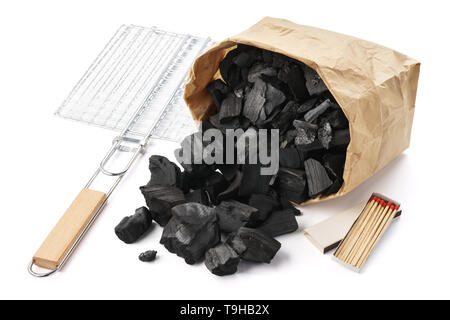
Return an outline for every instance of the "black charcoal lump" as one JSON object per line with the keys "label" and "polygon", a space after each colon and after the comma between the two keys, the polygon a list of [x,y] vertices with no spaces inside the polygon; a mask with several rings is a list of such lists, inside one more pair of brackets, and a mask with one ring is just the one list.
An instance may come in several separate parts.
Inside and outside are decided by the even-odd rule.
{"label": "black charcoal lump", "polygon": [[305,163],[305,168],[308,185],[308,191],[311,198],[314,198],[331,186],[333,183],[329,177],[327,173],[325,168],[320,164],[320,162],[314,159],[310,158]]}
{"label": "black charcoal lump", "polygon": [[205,264],[208,269],[214,274],[220,276],[230,275],[236,273],[238,265],[240,261],[239,255],[227,244],[221,243],[215,247],[208,250],[205,255]]}
{"label": "black charcoal lump", "polygon": [[172,217],[164,228],[160,243],[164,245],[170,251],[185,259],[185,263],[193,264],[202,260],[206,251],[217,244],[220,239],[219,228],[216,215],[213,208],[196,203],[187,203],[176,206],[172,208]]}
{"label": "black charcoal lump", "polygon": [[124,242],[130,244],[135,242],[151,227],[152,219],[149,210],[145,207],[141,207],[135,210],[135,214],[131,216],[124,217],[121,221],[115,228],[115,232],[118,238]]}
{"label": "black charcoal lump", "polygon": [[256,123],[259,118],[261,112],[266,102],[265,94],[267,87],[266,83],[264,83],[261,79],[257,78],[254,83],[253,87],[247,96],[245,100],[243,111],[243,115],[247,118],[253,123]]}
{"label": "black charcoal lump", "polygon": [[306,180],[305,171],[303,170],[292,169],[284,168],[280,168],[278,172],[276,183],[275,185],[277,189],[280,196],[285,198],[296,203],[301,203],[305,198],[304,193],[305,193],[307,181]]}
{"label": "black charcoal lump", "polygon": [[256,229],[251,228],[241,227],[236,233],[231,235],[227,240],[227,244],[231,246],[243,260],[254,262],[266,263],[270,263],[278,251],[281,247],[281,243],[271,237],[264,232]]}
{"label": "black charcoal lump", "polygon": [[228,201],[222,201],[219,205],[214,208],[215,212],[219,220],[219,226],[221,231],[230,233],[237,231],[240,227],[249,223],[251,224],[256,222],[258,218],[258,209],[255,208],[235,200]]}
{"label": "black charcoal lump", "polygon": [[321,126],[318,131],[318,138],[321,143],[325,149],[329,149],[331,141],[332,141],[332,128],[329,122],[324,122]]}
{"label": "black charcoal lump", "polygon": [[148,185],[140,187],[141,192],[143,195],[152,217],[160,226],[165,226],[171,217],[171,213],[170,209],[174,206],[181,203],[185,202],[185,197],[183,193],[180,189],[171,186],[151,185]]}
{"label": "black charcoal lump", "polygon": [[145,262],[151,262],[155,260],[156,259],[157,251],[151,250],[147,250],[149,251],[142,252],[138,257],[140,261]]}
{"label": "black charcoal lump", "polygon": [[149,169],[151,173],[151,178],[147,186],[159,185],[164,186],[177,186],[177,187],[181,185],[181,171],[179,167],[174,163],[170,161],[165,157],[156,155],[152,155],[149,160]]}
{"label": "black charcoal lump", "polygon": [[295,217],[296,213],[296,210],[290,209],[283,209],[285,210],[276,211],[272,212],[268,219],[264,223],[258,227],[258,229],[273,237],[275,237],[286,234],[294,232],[298,229],[298,225],[297,221]]}
{"label": "black charcoal lump", "polygon": [[328,90],[325,84],[321,78],[317,73],[317,72],[310,68],[306,66],[303,67],[306,82],[306,86],[308,91],[310,95],[319,95],[327,91],[329,91]]}
{"label": "black charcoal lump", "polygon": [[329,98],[319,105],[313,109],[307,112],[304,116],[305,121],[310,122],[310,123],[313,122],[330,107],[332,106],[332,103]]}
{"label": "black charcoal lump", "polygon": [[239,116],[241,112],[242,106],[242,98],[238,97],[234,94],[230,94],[228,97],[223,100],[220,108],[219,117],[219,121],[222,123],[231,120],[235,117]]}
{"label": "black charcoal lump", "polygon": [[271,195],[261,194],[252,194],[249,200],[249,205],[254,208],[258,210],[254,220],[247,224],[247,225],[251,227],[259,223],[266,221],[267,217],[277,208],[280,206],[280,202]]}

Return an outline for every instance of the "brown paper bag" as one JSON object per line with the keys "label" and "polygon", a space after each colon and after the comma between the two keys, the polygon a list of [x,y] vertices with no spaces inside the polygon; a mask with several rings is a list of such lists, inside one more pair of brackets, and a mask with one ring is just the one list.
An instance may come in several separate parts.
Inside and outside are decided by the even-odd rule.
{"label": "brown paper bag", "polygon": [[238,43],[246,44],[280,53],[300,61],[317,71],[345,113],[349,121],[351,141],[348,147],[343,179],[344,183],[337,194],[308,201],[314,202],[343,195],[351,191],[386,165],[409,147],[420,65],[417,61],[393,50],[364,40],[320,29],[295,24],[286,20],[266,17],[246,31],[222,41],[200,56],[193,65],[186,85],[184,98],[195,120],[205,120],[216,111],[206,87],[209,82],[220,77],[218,67],[225,54]]}

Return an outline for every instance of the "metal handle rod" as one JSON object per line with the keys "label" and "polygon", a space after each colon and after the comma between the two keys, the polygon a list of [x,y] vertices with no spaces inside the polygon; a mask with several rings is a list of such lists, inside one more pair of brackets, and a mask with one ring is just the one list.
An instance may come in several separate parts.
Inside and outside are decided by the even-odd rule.
{"label": "metal handle rod", "polygon": [[106,175],[111,176],[120,176],[126,173],[134,162],[139,154],[143,149],[145,146],[145,144],[141,144],[136,148],[132,157],[126,166],[124,170],[116,172],[112,172],[106,169],[105,167],[106,163],[118,149],[120,145],[120,141],[116,141],[110,149],[107,154],[101,162],[99,166],[100,171]]}

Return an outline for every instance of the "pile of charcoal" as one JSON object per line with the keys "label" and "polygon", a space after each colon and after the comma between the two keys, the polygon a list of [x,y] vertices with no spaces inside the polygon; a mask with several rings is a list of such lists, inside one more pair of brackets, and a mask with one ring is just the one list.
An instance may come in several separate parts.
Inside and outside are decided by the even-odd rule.
{"label": "pile of charcoal", "polygon": [[[215,275],[226,275],[235,273],[241,260],[255,262],[270,263],[282,245],[274,237],[296,231],[298,227],[296,216],[301,212],[291,203],[301,203],[318,196],[336,193],[341,188],[347,146],[350,139],[347,119],[322,80],[315,71],[300,62],[279,54],[246,45],[238,45],[236,49],[229,51],[220,64],[221,79],[212,81],[207,88],[218,112],[200,125],[200,131],[185,138],[181,144],[183,153],[188,150],[191,161],[198,147],[207,147],[208,143],[201,138],[202,133],[211,128],[224,132],[230,129],[242,129],[243,133],[257,132],[262,129],[278,129],[279,171],[271,175],[261,175],[263,164],[217,162],[211,164],[206,158],[199,162],[185,161],[178,149],[175,154],[183,170],[163,156],[151,156],[149,163],[151,178],[147,185],[140,187],[147,205],[136,210],[134,215],[123,219],[115,230],[118,237],[126,243],[136,242],[149,228],[153,220],[164,228],[160,242],[171,252],[183,258],[189,265],[204,261],[207,268]],[[150,251],[146,256],[154,260],[156,252]],[[219,151],[221,157],[226,158],[226,148]],[[247,148],[244,157],[249,158],[249,152]],[[238,138],[233,148],[237,151]]]}
{"label": "pile of charcoal", "polygon": [[221,130],[242,128],[243,129],[278,129],[280,133],[280,171],[278,175],[278,183],[274,185],[275,190],[297,204],[322,195],[326,196],[336,193],[341,188],[347,146],[350,140],[348,120],[321,78],[315,71],[303,63],[280,54],[250,46],[239,44],[236,49],[229,51],[220,64],[220,73],[223,80],[217,79],[207,86],[217,111],[202,127],[213,127]]}

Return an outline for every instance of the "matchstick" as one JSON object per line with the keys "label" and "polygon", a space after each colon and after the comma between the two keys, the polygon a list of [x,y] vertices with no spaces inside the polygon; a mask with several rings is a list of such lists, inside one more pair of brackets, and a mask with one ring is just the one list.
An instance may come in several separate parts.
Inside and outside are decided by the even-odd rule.
{"label": "matchstick", "polygon": [[356,251],[351,259],[350,264],[356,266],[367,246],[370,242],[372,238],[379,226],[379,225],[387,211],[389,210],[391,203],[386,204],[386,202],[382,201],[382,207],[373,215],[372,220],[367,229],[362,236],[360,244]]}
{"label": "matchstick", "polygon": [[361,221],[359,218],[357,223],[351,228],[350,233],[346,236],[349,236],[349,240],[347,244],[345,246],[341,254],[340,255],[340,259],[345,262],[348,256],[348,255],[353,248],[360,232],[361,228],[362,228],[366,225],[367,221],[367,217],[371,215],[379,206],[379,204],[381,200],[378,198],[376,198],[374,203],[370,210],[366,211],[364,216],[361,217]]}
{"label": "matchstick", "polygon": [[366,225],[360,230],[358,237],[355,243],[346,260],[350,265],[352,261],[355,257],[355,256],[360,250],[368,233],[370,233],[370,231],[376,216],[380,214],[379,213],[383,211],[386,205],[384,201],[380,199],[379,205],[377,209],[374,211],[372,213],[367,219]]}
{"label": "matchstick", "polygon": [[357,268],[362,268],[362,267],[366,262],[368,258],[371,254],[389,225],[395,216],[398,211],[399,207],[399,205],[394,206],[392,204],[391,207],[383,219],[382,224],[380,230],[377,231],[376,235],[368,247],[368,251],[364,254],[362,260],[357,264]]}
{"label": "matchstick", "polygon": [[343,262],[347,262],[348,259],[350,254],[354,248],[360,236],[362,231],[366,225],[368,221],[370,216],[379,209],[381,201],[381,199],[377,198],[375,203],[371,210],[367,212],[364,218],[358,226],[355,226],[355,230],[353,236],[352,235],[352,240],[348,245],[343,256]]}
{"label": "matchstick", "polygon": [[[358,217],[354,224],[354,225],[358,224],[361,219],[365,214],[368,210],[370,210],[375,203],[376,197],[372,196]],[[349,240],[350,234],[354,231],[352,226],[351,228],[340,244],[338,248],[334,254],[336,257],[339,256],[343,249],[345,247]]]}

